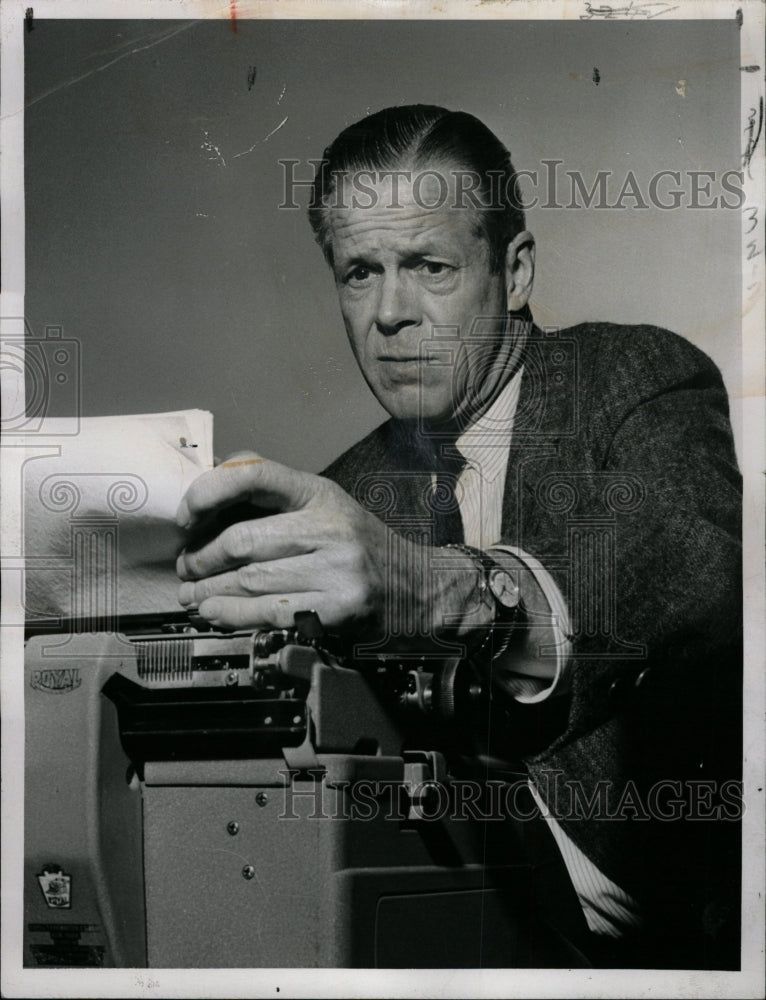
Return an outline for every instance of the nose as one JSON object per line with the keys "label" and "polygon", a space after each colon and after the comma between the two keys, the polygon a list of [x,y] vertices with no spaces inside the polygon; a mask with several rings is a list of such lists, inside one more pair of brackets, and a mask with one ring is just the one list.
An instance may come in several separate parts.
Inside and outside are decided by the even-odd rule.
{"label": "nose", "polygon": [[405,327],[418,324],[420,320],[419,308],[416,294],[405,276],[399,273],[386,272],[381,283],[375,318],[378,329],[385,335],[392,335]]}

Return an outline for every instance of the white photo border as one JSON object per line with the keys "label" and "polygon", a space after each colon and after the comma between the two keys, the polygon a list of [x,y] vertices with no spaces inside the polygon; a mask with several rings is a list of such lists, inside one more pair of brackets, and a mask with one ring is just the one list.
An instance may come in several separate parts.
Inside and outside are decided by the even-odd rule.
{"label": "white photo border", "polygon": [[[0,542],[3,587],[0,691],[3,713],[2,742],[2,995],[6,997],[270,997],[293,996],[542,997],[667,996],[690,997],[764,997],[764,723],[766,700],[764,681],[765,622],[764,583],[764,469],[766,465],[766,409],[764,405],[764,214],[764,137],[762,129],[764,93],[764,5],[758,0],[677,0],[642,2],[630,0],[613,5],[587,0],[433,0],[358,0],[351,2],[304,0],[257,0],[224,4],[204,0],[4,0],[0,9],[1,63],[0,156],[0,194],[2,198],[2,287],[0,320],[17,324],[24,315],[24,90],[23,33],[28,7],[34,18],[277,19],[384,19],[561,20],[739,19],[741,24],[741,119],[745,201],[742,211],[742,407],[745,446],[741,458],[745,487],[745,736],[742,972],[667,972],[608,970],[488,970],[390,971],[290,969],[286,970],[54,970],[23,969],[20,913],[23,865],[23,779],[24,731],[23,688],[19,667],[23,656],[23,618],[19,497],[21,468],[25,455],[24,438],[4,438],[0,452],[3,494]],[[2,403],[17,410],[24,391],[23,374],[2,362]]]}

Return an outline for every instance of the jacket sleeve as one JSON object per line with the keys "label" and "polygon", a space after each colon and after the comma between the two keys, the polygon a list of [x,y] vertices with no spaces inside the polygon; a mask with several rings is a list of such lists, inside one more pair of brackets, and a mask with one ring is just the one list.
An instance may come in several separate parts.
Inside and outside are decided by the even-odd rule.
{"label": "jacket sleeve", "polygon": [[[586,473],[572,471],[581,494],[592,484],[591,517],[569,531],[592,535],[586,557],[569,563],[569,571],[549,566],[567,596],[574,623],[571,701],[566,722],[545,746],[526,747],[525,760],[533,781],[566,831],[599,868],[627,890],[648,900],[649,912],[671,932],[674,926],[692,928],[706,941],[737,933],[738,824],[719,821],[738,818],[738,807],[729,808],[726,797],[741,775],[742,655],[741,482],[734,451],[725,388],[714,364],[688,343],[662,331],[643,331],[639,350],[634,333],[605,334],[583,379],[590,396],[583,398]],[[593,602],[582,593],[598,585],[612,616],[592,615]],[[600,519],[608,553],[593,571]],[[715,912],[727,931],[714,934],[707,925]],[[703,810],[694,797],[699,787],[712,790]],[[710,823],[687,823],[686,818],[714,820]],[[680,798],[671,805],[669,789]],[[626,809],[626,790],[634,796]]]}
{"label": "jacket sleeve", "polygon": [[570,529],[567,572],[558,571],[559,584],[568,596],[573,625],[572,701],[567,728],[558,743],[573,739],[613,714],[621,699],[640,677],[667,701],[684,697],[690,708],[698,690],[739,690],[739,670],[721,677],[721,659],[730,662],[741,633],[741,481],[734,452],[726,393],[716,366],[692,345],[660,330],[642,336],[636,351],[636,335],[603,334],[588,381],[588,471],[574,470],[579,495],[592,493],[581,508],[591,513]]}

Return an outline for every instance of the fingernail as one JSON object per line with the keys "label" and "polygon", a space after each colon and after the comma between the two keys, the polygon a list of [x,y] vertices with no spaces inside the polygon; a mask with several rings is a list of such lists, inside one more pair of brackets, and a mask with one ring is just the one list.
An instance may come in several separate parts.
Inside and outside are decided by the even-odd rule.
{"label": "fingernail", "polygon": [[179,587],[178,596],[179,603],[186,607],[191,606],[194,602],[194,584],[190,583],[184,583]]}

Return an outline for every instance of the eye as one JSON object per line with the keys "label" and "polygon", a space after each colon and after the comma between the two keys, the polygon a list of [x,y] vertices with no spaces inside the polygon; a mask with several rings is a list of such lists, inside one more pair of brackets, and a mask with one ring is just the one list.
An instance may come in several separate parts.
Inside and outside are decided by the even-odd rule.
{"label": "eye", "polygon": [[429,279],[440,280],[445,280],[454,269],[451,265],[442,261],[434,260],[422,260],[417,264],[417,269],[422,276]]}
{"label": "eye", "polygon": [[424,261],[424,267],[428,274],[433,275],[439,275],[445,272],[448,266],[440,262],[432,261]]}
{"label": "eye", "polygon": [[362,283],[368,280],[372,274],[372,269],[365,265],[356,265],[346,276],[346,282],[357,284]]}

